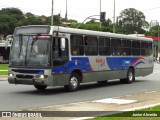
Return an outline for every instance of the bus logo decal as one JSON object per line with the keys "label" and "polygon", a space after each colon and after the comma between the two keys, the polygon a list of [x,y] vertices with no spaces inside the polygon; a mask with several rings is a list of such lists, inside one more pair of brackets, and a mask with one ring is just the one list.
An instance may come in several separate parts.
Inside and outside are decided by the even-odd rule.
{"label": "bus logo decal", "polygon": [[137,58],[134,62],[133,62],[131,66],[135,66],[133,67],[137,66],[142,63],[145,64],[142,60],[146,60],[142,57]]}
{"label": "bus logo decal", "polygon": [[129,60],[123,60],[122,62],[122,66],[129,66],[131,63],[131,61]]}

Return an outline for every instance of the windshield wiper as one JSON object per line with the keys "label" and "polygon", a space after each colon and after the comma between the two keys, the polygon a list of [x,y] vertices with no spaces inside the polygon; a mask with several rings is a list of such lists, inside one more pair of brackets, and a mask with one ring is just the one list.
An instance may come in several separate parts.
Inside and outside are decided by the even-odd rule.
{"label": "windshield wiper", "polygon": [[22,51],[23,39],[21,33],[19,36],[19,43],[20,47],[19,56],[19,58]]}

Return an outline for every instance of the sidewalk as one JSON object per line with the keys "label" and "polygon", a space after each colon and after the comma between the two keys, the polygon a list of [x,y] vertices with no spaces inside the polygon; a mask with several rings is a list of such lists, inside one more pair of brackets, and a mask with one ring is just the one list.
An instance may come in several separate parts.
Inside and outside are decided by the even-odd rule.
{"label": "sidewalk", "polygon": [[[78,103],[74,103],[61,105],[56,105],[42,108],[36,109],[33,110],[36,111],[59,111],[61,115],[58,116],[64,116],[62,119],[66,119],[65,120],[75,118],[72,116],[76,116],[75,112],[69,117],[66,118],[65,116],[65,112],[68,111],[80,111],[79,114],[82,114],[82,117],[85,117],[87,112],[88,112],[88,115],[94,116],[105,115],[110,114],[115,112],[116,113],[124,111],[132,111],[140,109],[142,109],[158,105],[160,105],[160,91],[154,91],[150,92],[147,92],[130,95],[123,96],[112,98],[108,98],[100,100],[90,101]],[[97,115],[94,114],[97,112]],[[99,114],[98,112],[99,110]],[[60,119],[59,117],[58,119]],[[54,115],[54,112],[53,113]],[[78,116],[79,118],[79,115]]]}
{"label": "sidewalk", "polygon": [[[151,92],[144,92],[136,94],[121,96],[113,98],[108,98],[100,100],[89,101],[76,103],[65,104],[61,105],[57,105],[40,108],[31,109],[23,112],[31,112],[35,111],[42,113],[42,118],[26,118],[24,119],[31,120],[48,120],[52,119],[57,120],[81,120],[88,119],[100,116],[103,116],[115,113],[120,113],[124,111],[133,111],[151,107],[155,106],[160,105],[160,91],[153,91]],[[0,118],[2,120],[20,120],[23,118],[12,118],[14,117],[6,119],[7,118]]]}
{"label": "sidewalk", "polygon": [[4,81],[7,80],[8,76],[6,75],[0,75],[0,81]]}

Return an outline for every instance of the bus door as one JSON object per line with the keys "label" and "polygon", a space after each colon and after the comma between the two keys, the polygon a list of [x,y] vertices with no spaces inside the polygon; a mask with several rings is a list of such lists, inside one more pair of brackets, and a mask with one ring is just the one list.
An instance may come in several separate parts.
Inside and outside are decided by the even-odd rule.
{"label": "bus door", "polygon": [[68,40],[65,38],[55,37],[54,39],[53,37],[52,53],[52,61],[53,69],[52,67],[53,83],[55,85],[64,85],[65,83],[68,84],[68,82],[64,79],[65,77],[64,75],[68,72],[66,62],[67,64],[68,58]]}

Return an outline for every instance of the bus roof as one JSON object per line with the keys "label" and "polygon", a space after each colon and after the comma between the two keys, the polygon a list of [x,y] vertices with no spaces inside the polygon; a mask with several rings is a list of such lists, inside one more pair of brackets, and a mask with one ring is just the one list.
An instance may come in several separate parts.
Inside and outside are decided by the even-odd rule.
{"label": "bus roof", "polygon": [[149,38],[145,38],[134,36],[127,35],[121,34],[112,33],[106,32],[95,31],[89,30],[80,29],[70,28],[58,26],[51,26],[51,31],[49,32],[53,33],[53,31],[64,33],[68,33],[77,34],[85,35],[98,36],[106,37],[117,38],[125,39],[136,40],[149,41],[153,41],[153,39]]}
{"label": "bus roof", "polygon": [[27,34],[36,33],[46,34],[50,34],[52,35],[54,31],[57,32],[66,33],[77,34],[84,35],[99,36],[105,37],[116,38],[125,39],[134,40],[149,41],[153,41],[153,39],[149,38],[145,38],[141,37],[128,35],[120,34],[112,33],[108,32],[104,32],[89,30],[80,29],[72,28],[64,27],[60,26],[56,26],[40,25],[27,25],[29,26],[25,26],[17,27],[14,32],[15,36],[16,34],[29,33]]}

